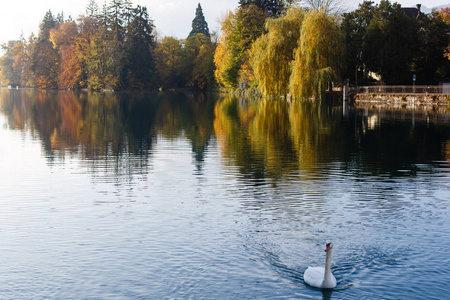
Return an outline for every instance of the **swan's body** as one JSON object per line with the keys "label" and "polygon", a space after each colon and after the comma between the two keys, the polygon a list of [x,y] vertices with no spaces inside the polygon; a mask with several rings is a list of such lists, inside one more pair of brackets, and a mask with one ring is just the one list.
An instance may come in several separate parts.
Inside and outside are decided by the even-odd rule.
{"label": "swan's body", "polygon": [[326,249],[325,248],[326,254],[326,258],[325,267],[308,267],[304,273],[304,280],[308,285],[319,288],[323,288],[328,289],[336,287],[336,280],[330,269],[331,261],[331,254],[333,246],[332,242],[327,242]]}

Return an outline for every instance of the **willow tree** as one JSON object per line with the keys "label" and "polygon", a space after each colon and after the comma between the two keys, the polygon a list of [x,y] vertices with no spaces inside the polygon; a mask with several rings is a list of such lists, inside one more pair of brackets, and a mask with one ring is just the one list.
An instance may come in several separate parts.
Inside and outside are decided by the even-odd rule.
{"label": "willow tree", "polygon": [[252,54],[252,66],[254,71],[255,77],[258,82],[258,88],[262,94],[266,96],[285,95],[288,93],[291,70],[291,64],[294,58],[294,51],[297,47],[300,36],[300,31],[305,12],[300,8],[296,7],[288,10],[285,16],[275,19],[268,19],[265,26],[267,33],[260,37],[254,44]]}
{"label": "willow tree", "polygon": [[311,97],[322,98],[328,83],[337,80],[342,66],[344,51],[344,38],[337,21],[334,17],[323,12],[311,10],[307,14],[302,24],[298,47],[295,52],[295,57],[292,66],[292,71],[290,79],[290,90],[293,96],[299,98]]}

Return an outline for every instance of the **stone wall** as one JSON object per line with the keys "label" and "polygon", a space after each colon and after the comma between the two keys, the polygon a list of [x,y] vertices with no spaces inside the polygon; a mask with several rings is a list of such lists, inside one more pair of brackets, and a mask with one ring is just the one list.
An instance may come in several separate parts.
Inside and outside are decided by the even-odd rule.
{"label": "stone wall", "polygon": [[410,105],[414,106],[421,105],[433,105],[446,106],[450,104],[450,94],[384,94],[364,93],[356,94],[352,97],[355,102],[382,103],[398,105]]}

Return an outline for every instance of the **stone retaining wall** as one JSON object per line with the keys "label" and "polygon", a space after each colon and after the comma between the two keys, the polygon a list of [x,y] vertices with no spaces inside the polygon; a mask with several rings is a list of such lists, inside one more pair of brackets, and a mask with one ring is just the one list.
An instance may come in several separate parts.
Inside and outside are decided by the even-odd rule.
{"label": "stone retaining wall", "polygon": [[450,104],[450,94],[372,94],[364,93],[362,94],[355,94],[353,98],[355,102],[370,102],[391,104],[395,104],[399,105],[403,104],[408,105],[444,105],[446,106]]}

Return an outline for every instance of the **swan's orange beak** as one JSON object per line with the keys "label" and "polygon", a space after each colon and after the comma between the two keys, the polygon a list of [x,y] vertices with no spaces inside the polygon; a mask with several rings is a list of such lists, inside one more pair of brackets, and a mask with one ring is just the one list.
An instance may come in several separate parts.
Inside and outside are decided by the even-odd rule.
{"label": "swan's orange beak", "polygon": [[326,246],[325,252],[326,252],[330,249],[330,245],[328,243]]}

